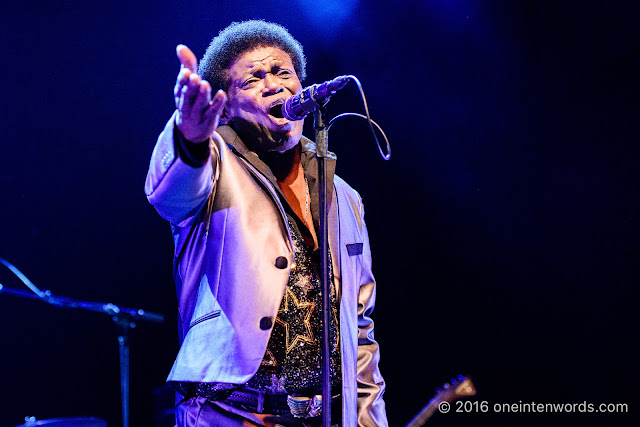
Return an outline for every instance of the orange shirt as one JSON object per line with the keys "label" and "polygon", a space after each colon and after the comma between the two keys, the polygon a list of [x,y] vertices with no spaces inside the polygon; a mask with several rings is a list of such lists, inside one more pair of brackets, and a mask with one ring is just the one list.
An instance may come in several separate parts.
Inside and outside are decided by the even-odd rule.
{"label": "orange shirt", "polygon": [[306,226],[309,230],[313,238],[314,244],[314,250],[318,248],[318,241],[311,212],[311,199],[307,183],[304,176],[304,172],[300,158],[299,150],[296,150],[294,161],[294,165],[289,175],[282,180],[277,182],[287,201],[297,216]]}

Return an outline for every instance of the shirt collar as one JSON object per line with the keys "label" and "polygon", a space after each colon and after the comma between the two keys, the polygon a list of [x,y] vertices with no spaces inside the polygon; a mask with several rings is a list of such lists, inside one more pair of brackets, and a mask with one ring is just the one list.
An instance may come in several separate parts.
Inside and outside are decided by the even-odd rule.
{"label": "shirt collar", "polygon": [[[316,154],[316,146],[314,142],[303,136],[300,141],[301,153],[301,161],[308,184],[311,197],[311,213],[317,230],[319,230],[319,199],[318,164]],[[268,166],[263,162],[255,152],[249,150],[235,131],[228,125],[218,127],[217,132],[236,154],[244,158],[267,178],[284,201],[286,202],[286,199],[280,190],[275,177]],[[329,200],[331,204],[332,196],[333,182],[337,159],[335,153],[329,152],[326,159],[327,175],[327,185]]]}

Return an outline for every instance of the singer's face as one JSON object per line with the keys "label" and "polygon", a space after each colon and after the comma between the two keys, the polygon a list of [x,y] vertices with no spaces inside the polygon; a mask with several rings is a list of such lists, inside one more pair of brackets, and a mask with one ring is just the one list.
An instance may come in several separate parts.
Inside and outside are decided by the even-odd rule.
{"label": "singer's face", "polygon": [[296,146],[302,134],[303,120],[292,122],[282,117],[280,105],[288,98],[301,92],[302,87],[288,54],[277,47],[265,46],[243,53],[229,67],[230,86],[228,90],[228,99],[225,109],[226,119],[243,135],[251,135],[254,141],[245,141],[250,149],[283,152]]}

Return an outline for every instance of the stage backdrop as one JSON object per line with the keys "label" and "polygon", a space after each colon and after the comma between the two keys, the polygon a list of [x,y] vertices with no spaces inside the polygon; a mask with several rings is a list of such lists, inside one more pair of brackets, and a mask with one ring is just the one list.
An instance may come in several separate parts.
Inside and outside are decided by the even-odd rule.
{"label": "stage backdrop", "polygon": [[[131,418],[133,426],[168,425],[158,421],[173,399],[162,387],[178,348],[170,228],[146,201],[142,188],[155,139],[174,110],[172,91],[179,66],[174,47],[184,42],[200,57],[213,36],[232,21],[261,17],[285,25],[304,45],[308,61],[308,85],[348,73],[360,78],[373,116],[392,141],[392,161],[382,162],[363,122],[353,118],[336,123],[329,134],[329,148],[338,154],[337,173],[359,191],[364,200],[378,286],[378,303],[374,313],[390,424],[401,427],[420,409],[443,383],[458,374],[471,375],[479,393],[468,405],[454,404],[450,414],[436,413],[429,426],[630,425],[630,414],[581,413],[577,406],[570,414],[497,413],[495,403],[622,403],[637,413],[637,311],[638,133],[638,10],[605,2],[543,1],[281,1],[104,2],[71,0],[47,2],[22,1],[5,4],[0,15],[3,52],[2,142],[0,146],[0,256],[14,263],[36,286],[62,296],[148,310],[167,316],[164,324],[139,323],[131,332]],[[66,309],[0,293],[0,426],[15,426],[31,415],[40,418],[95,416],[120,426],[118,332],[109,315]],[[364,111],[356,88],[351,83],[330,101],[329,115]],[[27,289],[7,268],[0,268],[0,283],[9,288]],[[310,118],[304,132],[313,138]]]}

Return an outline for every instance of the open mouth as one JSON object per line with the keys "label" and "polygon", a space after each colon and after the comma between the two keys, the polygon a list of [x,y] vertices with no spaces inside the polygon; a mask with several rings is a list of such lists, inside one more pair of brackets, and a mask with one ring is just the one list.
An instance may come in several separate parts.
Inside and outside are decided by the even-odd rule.
{"label": "open mouth", "polygon": [[277,104],[275,105],[269,109],[269,115],[270,115],[276,118],[284,118],[284,117],[282,113],[282,104]]}

